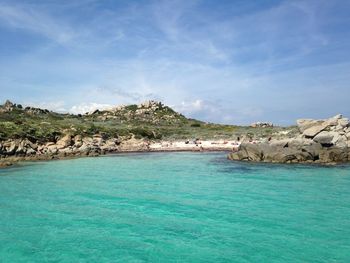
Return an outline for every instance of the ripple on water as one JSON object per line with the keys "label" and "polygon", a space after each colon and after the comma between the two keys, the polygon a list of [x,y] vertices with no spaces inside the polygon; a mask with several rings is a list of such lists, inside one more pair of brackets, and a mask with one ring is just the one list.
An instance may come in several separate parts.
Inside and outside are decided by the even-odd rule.
{"label": "ripple on water", "polygon": [[0,262],[172,262],[349,262],[350,256],[350,167],[346,165],[331,167],[296,165],[257,164],[228,161],[223,153],[152,153],[148,154],[121,154],[110,156],[27,164],[0,170],[0,236]]}

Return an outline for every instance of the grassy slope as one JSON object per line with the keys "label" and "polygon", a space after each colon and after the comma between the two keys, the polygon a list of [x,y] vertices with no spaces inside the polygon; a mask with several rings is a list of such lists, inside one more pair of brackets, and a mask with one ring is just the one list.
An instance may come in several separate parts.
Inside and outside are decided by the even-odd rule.
{"label": "grassy slope", "polygon": [[129,105],[114,112],[106,111],[99,112],[87,115],[80,115],[62,114],[51,112],[43,112],[34,114],[22,109],[15,107],[10,112],[0,112],[0,140],[4,140],[12,138],[27,138],[33,141],[45,142],[54,141],[60,136],[68,132],[75,134],[90,136],[97,133],[103,134],[106,138],[122,136],[128,136],[132,134],[139,138],[162,139],[191,139],[195,138],[208,139],[234,139],[240,136],[248,135],[254,138],[269,137],[279,131],[287,130],[295,131],[295,127],[283,128],[279,127],[267,128],[255,128],[230,125],[208,124],[197,120],[189,119],[167,107],[163,105],[155,110],[143,109],[146,113],[139,113],[136,105]]}

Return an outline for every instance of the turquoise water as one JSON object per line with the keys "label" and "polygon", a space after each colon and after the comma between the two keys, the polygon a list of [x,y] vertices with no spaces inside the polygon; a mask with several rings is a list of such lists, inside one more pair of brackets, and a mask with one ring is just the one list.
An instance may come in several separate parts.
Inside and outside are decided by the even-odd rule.
{"label": "turquoise water", "polygon": [[330,167],[285,166],[239,163],[227,161],[222,153],[156,153],[152,154],[132,154],[26,164],[7,169],[0,170],[0,262],[239,262],[350,262],[350,166]]}

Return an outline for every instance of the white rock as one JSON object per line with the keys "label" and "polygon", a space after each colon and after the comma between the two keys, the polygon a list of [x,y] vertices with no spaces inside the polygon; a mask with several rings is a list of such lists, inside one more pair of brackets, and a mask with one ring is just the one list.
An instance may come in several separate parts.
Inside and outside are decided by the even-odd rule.
{"label": "white rock", "polygon": [[47,151],[52,154],[57,154],[58,153],[58,149],[56,145],[51,145],[47,147]]}
{"label": "white rock", "polygon": [[72,136],[68,134],[66,135],[58,141],[57,142],[56,144],[58,149],[62,149],[67,147],[71,145],[72,141]]}
{"label": "white rock", "polygon": [[330,125],[326,122],[321,122],[323,123],[313,125],[313,126],[304,130],[303,135],[307,137],[313,137],[315,136],[322,131],[328,127]]}
{"label": "white rock", "polygon": [[343,148],[347,147],[347,138],[345,136],[341,136],[339,135],[338,137],[334,137],[333,139],[333,143],[338,147]]}
{"label": "white rock", "polygon": [[333,139],[339,134],[335,132],[332,132],[322,131],[313,138],[314,141],[323,144],[329,144],[333,143]]}
{"label": "white rock", "polygon": [[298,119],[297,121],[297,125],[300,131],[300,132],[304,132],[307,129],[315,125],[317,125],[321,123],[323,123],[323,121],[321,121],[310,119]]}
{"label": "white rock", "polygon": [[82,141],[82,136],[80,135],[78,135],[74,137],[74,146],[78,148],[82,146],[83,142]]}
{"label": "white rock", "polygon": [[326,122],[331,126],[337,126],[338,124],[338,119],[336,119],[333,117],[334,118],[327,119]]}
{"label": "white rock", "polygon": [[343,118],[338,120],[338,125],[342,127],[343,128],[350,126],[349,125],[349,119],[347,118]]}
{"label": "white rock", "polygon": [[93,140],[92,138],[88,137],[84,137],[82,140],[84,144],[92,144]]}
{"label": "white rock", "polygon": [[336,128],[332,129],[337,132],[343,131],[344,127],[340,125],[338,125],[334,127]]}
{"label": "white rock", "polygon": [[290,139],[286,139],[278,140],[274,139],[275,140],[272,140],[268,143],[272,146],[276,146],[283,147],[287,145],[288,145],[288,144],[290,141]]}

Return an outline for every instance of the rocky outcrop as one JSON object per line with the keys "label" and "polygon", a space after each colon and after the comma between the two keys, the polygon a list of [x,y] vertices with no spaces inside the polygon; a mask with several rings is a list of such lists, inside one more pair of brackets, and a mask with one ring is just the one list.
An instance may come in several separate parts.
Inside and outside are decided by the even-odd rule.
{"label": "rocky outcrop", "polygon": [[250,143],[242,143],[237,151],[229,154],[228,158],[232,160],[238,160],[262,162],[295,163],[320,163],[325,164],[346,162],[350,161],[350,124],[349,120],[341,115],[337,115],[329,119],[323,120],[316,120],[306,119],[298,120],[297,123],[300,133],[297,137],[288,139],[278,140],[271,140],[268,142],[258,142],[254,144]]}
{"label": "rocky outcrop", "polygon": [[135,151],[149,151],[149,143],[142,139],[137,139],[133,137],[119,138],[111,138],[105,139],[103,135],[97,134],[91,137],[83,137],[79,135],[74,136],[70,134],[66,134],[57,140],[57,142],[50,142],[40,145],[33,143],[26,139],[8,140],[0,143],[0,167],[6,167],[11,165],[12,163],[24,160],[40,160],[59,159],[63,157],[88,156],[95,156],[108,153]]}
{"label": "rocky outcrop", "polygon": [[60,156],[92,155],[103,154],[107,152],[115,152],[119,151],[120,139],[115,138],[104,140],[102,135],[97,134],[92,137],[83,137],[80,135],[73,136],[70,134],[66,134],[57,140],[57,142],[50,142],[40,145],[32,142],[27,139],[8,140],[0,143],[0,158],[15,157],[26,157],[35,155]]}
{"label": "rocky outcrop", "polygon": [[269,122],[254,122],[256,123],[252,123],[250,126],[254,128],[264,128],[273,127],[273,123]]}
{"label": "rocky outcrop", "polygon": [[11,101],[7,100],[3,105],[0,105],[0,113],[11,112],[15,110],[18,110],[23,111],[29,114],[33,115],[48,114],[49,112],[49,110],[32,107],[27,107],[23,109],[22,105],[13,103]]}

